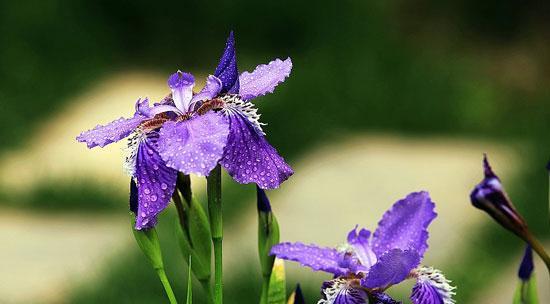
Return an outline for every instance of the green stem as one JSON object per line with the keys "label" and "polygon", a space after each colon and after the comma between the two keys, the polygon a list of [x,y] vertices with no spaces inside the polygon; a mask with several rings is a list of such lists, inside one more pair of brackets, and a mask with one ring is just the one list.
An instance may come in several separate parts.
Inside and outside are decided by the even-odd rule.
{"label": "green stem", "polygon": [[223,304],[223,277],[222,273],[223,269],[222,249],[223,235],[222,208],[221,195],[221,168],[218,164],[210,173],[207,179],[207,184],[208,206],[214,251],[215,272],[214,277],[214,296],[215,304]]}
{"label": "green stem", "polygon": [[268,302],[268,295],[269,283],[270,277],[268,276],[264,276],[263,278],[261,292],[260,304],[267,304]]}
{"label": "green stem", "polygon": [[165,290],[167,296],[171,304],[177,304],[176,298],[174,294],[172,289],[165,272],[163,268],[158,268],[157,270],[156,268],[157,274]]}

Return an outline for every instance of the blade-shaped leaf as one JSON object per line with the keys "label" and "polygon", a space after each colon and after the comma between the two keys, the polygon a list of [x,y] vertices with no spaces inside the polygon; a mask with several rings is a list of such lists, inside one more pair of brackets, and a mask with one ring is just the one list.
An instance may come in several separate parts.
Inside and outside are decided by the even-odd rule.
{"label": "blade-shaped leaf", "polygon": [[188,304],[192,304],[192,260],[191,256],[189,256],[188,263],[188,273],[187,292],[187,298],[186,303]]}
{"label": "blade-shaped leaf", "polygon": [[284,261],[280,259],[275,259],[270,279],[268,293],[268,304],[286,304],[286,283],[285,274]]}

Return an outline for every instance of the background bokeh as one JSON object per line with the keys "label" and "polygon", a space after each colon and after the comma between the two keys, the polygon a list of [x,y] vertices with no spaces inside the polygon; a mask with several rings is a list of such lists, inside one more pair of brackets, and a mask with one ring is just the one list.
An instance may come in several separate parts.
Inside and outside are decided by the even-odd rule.
{"label": "background bokeh", "polygon": [[[269,140],[294,167],[296,174],[279,189],[268,193],[281,224],[282,239],[336,246],[356,223],[373,229],[385,209],[409,192],[422,189],[432,192],[439,215],[433,225],[426,263],[441,268],[458,287],[458,303],[509,303],[516,282],[515,271],[524,245],[469,205],[468,191],[481,179],[481,155],[487,151],[511,196],[535,233],[548,244],[548,176],[544,167],[550,154],[548,139],[550,108],[550,26],[546,13],[550,7],[542,2],[513,0],[497,1],[283,1],[97,1],[75,0],[15,1],[1,0],[0,5],[0,127],[0,303],[163,303],[163,289],[131,237],[127,208],[127,180],[121,171],[120,145],[90,151],[73,139],[81,131],[131,113],[136,98],[148,96],[156,101],[167,94],[166,77],[177,69],[191,71],[201,80],[214,69],[230,29],[236,32],[239,68],[247,71],[276,57],[293,59],[292,76],[272,94],[257,101]],[[259,269],[255,251],[255,224],[254,187],[238,185],[227,177],[224,183],[226,242],[226,297],[228,303],[254,303],[259,295]],[[184,296],[186,269],[172,236],[173,209],[161,216],[159,229],[169,275],[181,300]],[[301,282],[309,303],[316,303],[323,276],[287,263],[288,289]],[[541,298],[550,301],[547,272],[537,263]],[[204,200],[204,179],[193,179],[196,194]],[[409,285],[391,291],[405,300]]]}

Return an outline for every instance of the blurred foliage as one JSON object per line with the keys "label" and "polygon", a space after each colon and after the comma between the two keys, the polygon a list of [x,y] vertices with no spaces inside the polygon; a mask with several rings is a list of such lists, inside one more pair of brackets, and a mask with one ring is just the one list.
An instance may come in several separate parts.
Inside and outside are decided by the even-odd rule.
{"label": "blurred foliage", "polygon": [[[546,210],[547,175],[544,166],[550,153],[547,133],[550,115],[549,62],[543,51],[527,52],[539,72],[534,74],[536,85],[530,89],[501,81],[505,73],[491,72],[493,65],[499,72],[503,61],[494,61],[496,57],[511,58],[521,49],[536,50],[540,40],[548,36],[544,8],[549,5],[532,1],[507,0],[503,1],[376,1],[258,2],[249,0],[228,2],[172,1],[157,3],[142,0],[130,1],[85,0],[7,1],[0,1],[0,134],[5,149],[21,144],[49,114],[59,110],[65,102],[105,74],[133,68],[156,70],[166,74],[178,68],[200,70],[213,70],[229,29],[236,31],[240,68],[247,70],[274,57],[292,56],[294,68],[291,78],[272,95],[264,97],[259,102],[269,139],[291,162],[304,152],[346,134],[370,130],[420,135],[425,134],[463,135],[525,143],[519,149],[524,161],[523,171],[512,181],[504,181],[516,205],[539,235],[548,236]],[[445,272],[459,287],[457,302],[468,302],[482,283],[498,277],[497,271],[523,248],[514,237],[503,231],[488,218],[486,226],[471,240],[473,248],[462,261],[453,261]],[[136,250],[114,258],[100,283],[79,290],[71,303],[95,303],[99,298],[104,302],[150,303],[163,301],[162,285]],[[51,202],[60,206],[85,210],[96,210],[89,203],[91,198],[105,208],[121,205],[126,198],[103,192],[87,184],[80,186],[45,185],[31,191],[26,205],[43,209]],[[227,302],[253,302],[259,294],[259,272],[238,275],[243,281],[227,283]],[[227,224],[253,195],[254,188],[228,182],[224,190]],[[183,264],[171,237],[161,234],[161,241],[168,249],[169,277],[183,277]],[[511,68],[513,76],[530,81],[528,69]],[[317,299],[318,290],[304,290],[307,299]],[[183,279],[174,286],[180,298],[185,287]],[[243,266],[243,273],[256,268]]]}

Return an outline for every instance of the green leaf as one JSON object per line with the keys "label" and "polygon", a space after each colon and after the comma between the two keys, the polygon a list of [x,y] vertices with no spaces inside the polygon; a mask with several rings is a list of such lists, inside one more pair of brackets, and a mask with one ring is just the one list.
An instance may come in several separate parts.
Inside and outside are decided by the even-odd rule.
{"label": "green leaf", "polygon": [[280,259],[275,259],[273,266],[271,275],[269,283],[268,294],[268,304],[286,304],[286,283],[285,274],[284,261]]}
{"label": "green leaf", "polygon": [[514,295],[513,304],[538,304],[539,302],[538,297],[536,280],[534,276],[535,275],[531,275],[530,279],[526,281],[521,280],[517,287]]}
{"label": "green leaf", "polygon": [[275,216],[272,212],[264,213],[266,212],[259,212],[258,239],[258,249],[261,268],[263,277],[269,277],[271,274],[275,258],[274,256],[270,255],[271,247],[279,243],[279,227],[278,222]]}
{"label": "green leaf", "polygon": [[212,250],[210,226],[207,216],[201,204],[193,197],[189,204],[185,204],[185,228],[182,228],[179,222],[177,222],[176,235],[180,249],[184,257],[191,257],[193,268],[193,272],[198,280],[203,281],[209,281],[211,274],[211,252]]}
{"label": "green leaf", "polygon": [[188,304],[192,304],[192,260],[191,256],[189,256],[188,263],[189,267],[188,268],[188,273],[187,292],[187,298],[186,303]]}
{"label": "green leaf", "polygon": [[146,229],[138,230],[134,229],[135,222],[135,218],[132,214],[132,219],[131,221],[133,234],[141,250],[152,264],[153,268],[158,270],[163,268],[163,263],[160,245],[157,233],[155,228]]}

